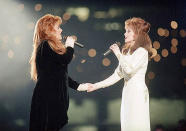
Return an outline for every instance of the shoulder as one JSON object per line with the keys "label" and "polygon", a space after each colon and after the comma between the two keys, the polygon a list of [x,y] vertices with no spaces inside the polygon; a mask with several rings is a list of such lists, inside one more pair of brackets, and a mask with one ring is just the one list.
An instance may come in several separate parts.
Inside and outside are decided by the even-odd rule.
{"label": "shoulder", "polygon": [[37,49],[37,52],[41,52],[43,55],[43,53],[46,54],[46,52],[52,52],[52,50],[48,42],[49,41],[43,40],[45,41],[42,41],[39,45]]}
{"label": "shoulder", "polygon": [[49,47],[49,45],[48,41],[45,40],[43,41],[39,44],[38,49],[43,48]]}
{"label": "shoulder", "polygon": [[134,53],[141,54],[148,54],[148,52],[145,48],[141,47],[140,47],[136,49]]}

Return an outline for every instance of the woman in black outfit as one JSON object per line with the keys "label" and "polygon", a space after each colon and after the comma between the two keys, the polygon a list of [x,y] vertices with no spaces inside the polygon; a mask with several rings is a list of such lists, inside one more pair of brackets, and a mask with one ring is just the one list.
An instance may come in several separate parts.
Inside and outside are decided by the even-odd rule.
{"label": "woman in black outfit", "polygon": [[33,41],[33,51],[32,56],[30,60],[31,66],[31,78],[36,81],[36,85],[33,94],[31,106],[30,119],[29,131],[59,131],[64,125],[68,123],[68,118],[67,113],[69,105],[68,86],[75,90],[84,91],[86,90],[89,84],[80,84],[69,77],[67,68],[73,57],[74,49],[73,50],[75,38],[71,37],[67,37],[65,45],[61,42],[62,37],[61,36],[62,29],[59,27],[62,22],[60,17],[47,14],[39,19],[36,24],[35,29]]}

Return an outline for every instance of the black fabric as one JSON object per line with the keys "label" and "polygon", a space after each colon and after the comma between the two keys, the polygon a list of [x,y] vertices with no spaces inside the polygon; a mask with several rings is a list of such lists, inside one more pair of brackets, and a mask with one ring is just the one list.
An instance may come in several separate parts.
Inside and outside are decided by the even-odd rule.
{"label": "black fabric", "polygon": [[31,106],[29,131],[47,131],[51,130],[56,131],[63,127],[64,125],[68,123],[68,118],[67,113],[69,105],[69,103],[68,86],[76,90],[80,84],[73,80],[68,76],[68,72],[67,68],[72,59],[74,51],[74,49],[70,47],[67,47],[67,49],[66,53],[62,55],[58,54],[52,50],[47,41],[43,41],[39,46],[37,50],[36,61],[36,66],[38,75],[37,80],[38,78],[36,85],[34,89]]}

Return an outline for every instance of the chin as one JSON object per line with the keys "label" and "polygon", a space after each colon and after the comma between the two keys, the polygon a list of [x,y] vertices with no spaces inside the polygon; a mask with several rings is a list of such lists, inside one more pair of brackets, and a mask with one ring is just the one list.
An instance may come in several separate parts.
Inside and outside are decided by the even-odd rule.
{"label": "chin", "polygon": [[62,40],[62,37],[57,38],[60,40]]}

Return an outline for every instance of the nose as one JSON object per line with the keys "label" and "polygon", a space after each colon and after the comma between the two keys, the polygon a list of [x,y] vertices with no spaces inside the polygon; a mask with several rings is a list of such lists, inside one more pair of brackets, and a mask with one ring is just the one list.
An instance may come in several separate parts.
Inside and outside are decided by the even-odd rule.
{"label": "nose", "polygon": [[126,37],[126,33],[124,33],[124,37]]}

